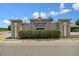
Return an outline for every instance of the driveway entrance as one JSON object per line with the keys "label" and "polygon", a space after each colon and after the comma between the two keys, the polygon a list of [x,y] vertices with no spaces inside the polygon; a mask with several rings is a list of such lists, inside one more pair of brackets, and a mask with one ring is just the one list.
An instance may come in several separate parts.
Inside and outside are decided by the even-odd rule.
{"label": "driveway entrance", "polygon": [[72,38],[79,38],[79,32],[71,32],[70,34]]}

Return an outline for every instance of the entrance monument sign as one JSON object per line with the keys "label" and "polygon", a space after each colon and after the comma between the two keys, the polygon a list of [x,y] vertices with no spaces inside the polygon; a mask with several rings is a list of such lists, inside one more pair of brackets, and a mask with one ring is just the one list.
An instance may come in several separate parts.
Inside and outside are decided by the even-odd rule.
{"label": "entrance monument sign", "polygon": [[52,21],[54,22],[52,23],[51,21],[53,20],[48,19],[42,19],[41,17],[39,22],[39,18],[37,19],[31,19],[31,23],[28,24],[23,22],[21,19],[13,20],[11,20],[11,26],[12,34],[11,32],[12,36],[10,37],[15,38],[19,38],[18,32],[21,30],[25,29],[28,30],[39,30],[37,29],[46,30],[54,30],[52,29],[56,30],[54,29],[59,29],[61,34],[61,37],[70,37],[70,20],[68,19],[64,20],[66,19],[59,19],[59,21],[57,22]]}

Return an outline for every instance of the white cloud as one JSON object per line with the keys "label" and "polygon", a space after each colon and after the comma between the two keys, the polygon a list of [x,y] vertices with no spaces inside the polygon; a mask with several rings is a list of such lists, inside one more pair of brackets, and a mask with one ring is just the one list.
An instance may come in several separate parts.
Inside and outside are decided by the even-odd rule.
{"label": "white cloud", "polygon": [[46,13],[42,12],[40,13],[40,17],[45,18],[49,17],[48,16]]}
{"label": "white cloud", "polygon": [[7,24],[11,24],[12,23],[8,20],[2,20],[4,21],[0,21]]}
{"label": "white cloud", "polygon": [[67,13],[71,11],[71,9],[64,9],[60,11],[59,14],[63,14]]}
{"label": "white cloud", "polygon": [[50,15],[54,15],[55,16],[60,14],[64,14],[72,11],[70,10],[72,9],[64,9],[62,10],[57,12],[53,11],[49,12]]}
{"label": "white cloud", "polygon": [[29,18],[25,17],[23,18],[27,20]]}
{"label": "white cloud", "polygon": [[26,17],[24,17],[23,20],[24,22],[29,23],[30,23],[30,20]]}
{"label": "white cloud", "polygon": [[39,16],[39,12],[34,12],[33,14],[33,18],[38,18]]}
{"label": "white cloud", "polygon": [[79,3],[76,3],[72,5],[72,8],[77,11],[79,10]]}
{"label": "white cloud", "polygon": [[48,17],[47,13],[42,12],[38,13],[40,12],[34,12],[33,14],[33,18],[37,18],[41,17],[42,18],[47,18]]}
{"label": "white cloud", "polygon": [[61,10],[65,8],[64,5],[64,3],[62,3],[61,2],[60,7]]}
{"label": "white cloud", "polygon": [[59,7],[60,7],[60,11],[56,12],[57,11],[52,11],[48,13],[51,15],[56,15],[63,14],[67,13],[71,11],[71,9],[65,9],[64,3],[61,3]]}
{"label": "white cloud", "polygon": [[[49,14],[50,15],[51,15],[55,16],[61,14],[65,14],[72,11],[71,9],[67,9],[64,7],[64,3],[61,3],[59,7],[60,7],[60,10],[58,11],[49,11],[48,14],[43,12],[39,13],[40,12],[34,12],[33,14],[33,18],[38,18],[40,16],[43,18],[47,18]],[[48,8],[47,8],[48,10],[50,9]]]}
{"label": "white cloud", "polygon": [[61,3],[59,7],[60,7],[60,11],[55,12],[57,11],[51,11],[50,10],[49,15],[54,15],[55,16],[61,14],[65,14],[72,11],[71,9],[67,9],[64,7],[64,3]]}
{"label": "white cloud", "polygon": [[53,11],[49,12],[50,15],[58,15],[60,13]]}

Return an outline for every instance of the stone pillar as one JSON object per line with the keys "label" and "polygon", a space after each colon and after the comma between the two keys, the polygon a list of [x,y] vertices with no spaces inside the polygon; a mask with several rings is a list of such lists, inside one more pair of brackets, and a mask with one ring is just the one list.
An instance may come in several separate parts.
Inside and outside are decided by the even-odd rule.
{"label": "stone pillar", "polygon": [[68,30],[67,28],[68,33],[67,31],[67,37],[70,37],[70,32],[71,32],[70,28],[71,30],[70,25],[70,21],[67,22],[68,26],[67,24]]}
{"label": "stone pillar", "polygon": [[11,37],[14,38],[19,38],[18,32],[21,30],[22,30],[22,24],[23,24],[22,20],[11,20],[11,29],[12,33],[11,31]]}
{"label": "stone pillar", "polygon": [[14,24],[15,23],[11,22],[11,38],[14,38]]}
{"label": "stone pillar", "polygon": [[61,32],[61,37],[70,37],[70,20],[65,20],[61,19],[63,20],[59,20],[58,24],[60,32]]}

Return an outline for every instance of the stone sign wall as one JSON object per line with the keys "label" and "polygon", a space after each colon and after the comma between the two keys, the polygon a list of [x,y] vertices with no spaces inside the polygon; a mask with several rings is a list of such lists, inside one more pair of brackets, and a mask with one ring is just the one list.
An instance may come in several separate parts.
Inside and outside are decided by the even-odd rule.
{"label": "stone sign wall", "polygon": [[[11,31],[12,29],[11,37],[14,38],[19,38],[18,31],[23,30],[21,29],[25,30],[23,29],[28,30],[37,30],[37,28],[40,29],[38,28],[43,28],[43,30],[48,30],[59,29],[61,33],[61,37],[70,37],[70,20],[64,21],[66,20],[61,19],[63,20],[59,20],[59,21],[55,23],[51,23],[51,21],[49,20],[39,20],[41,21],[37,20],[32,20],[31,23],[27,24],[23,23],[23,21],[21,20],[11,20]],[[53,29],[53,27],[54,27],[54,28]]]}

